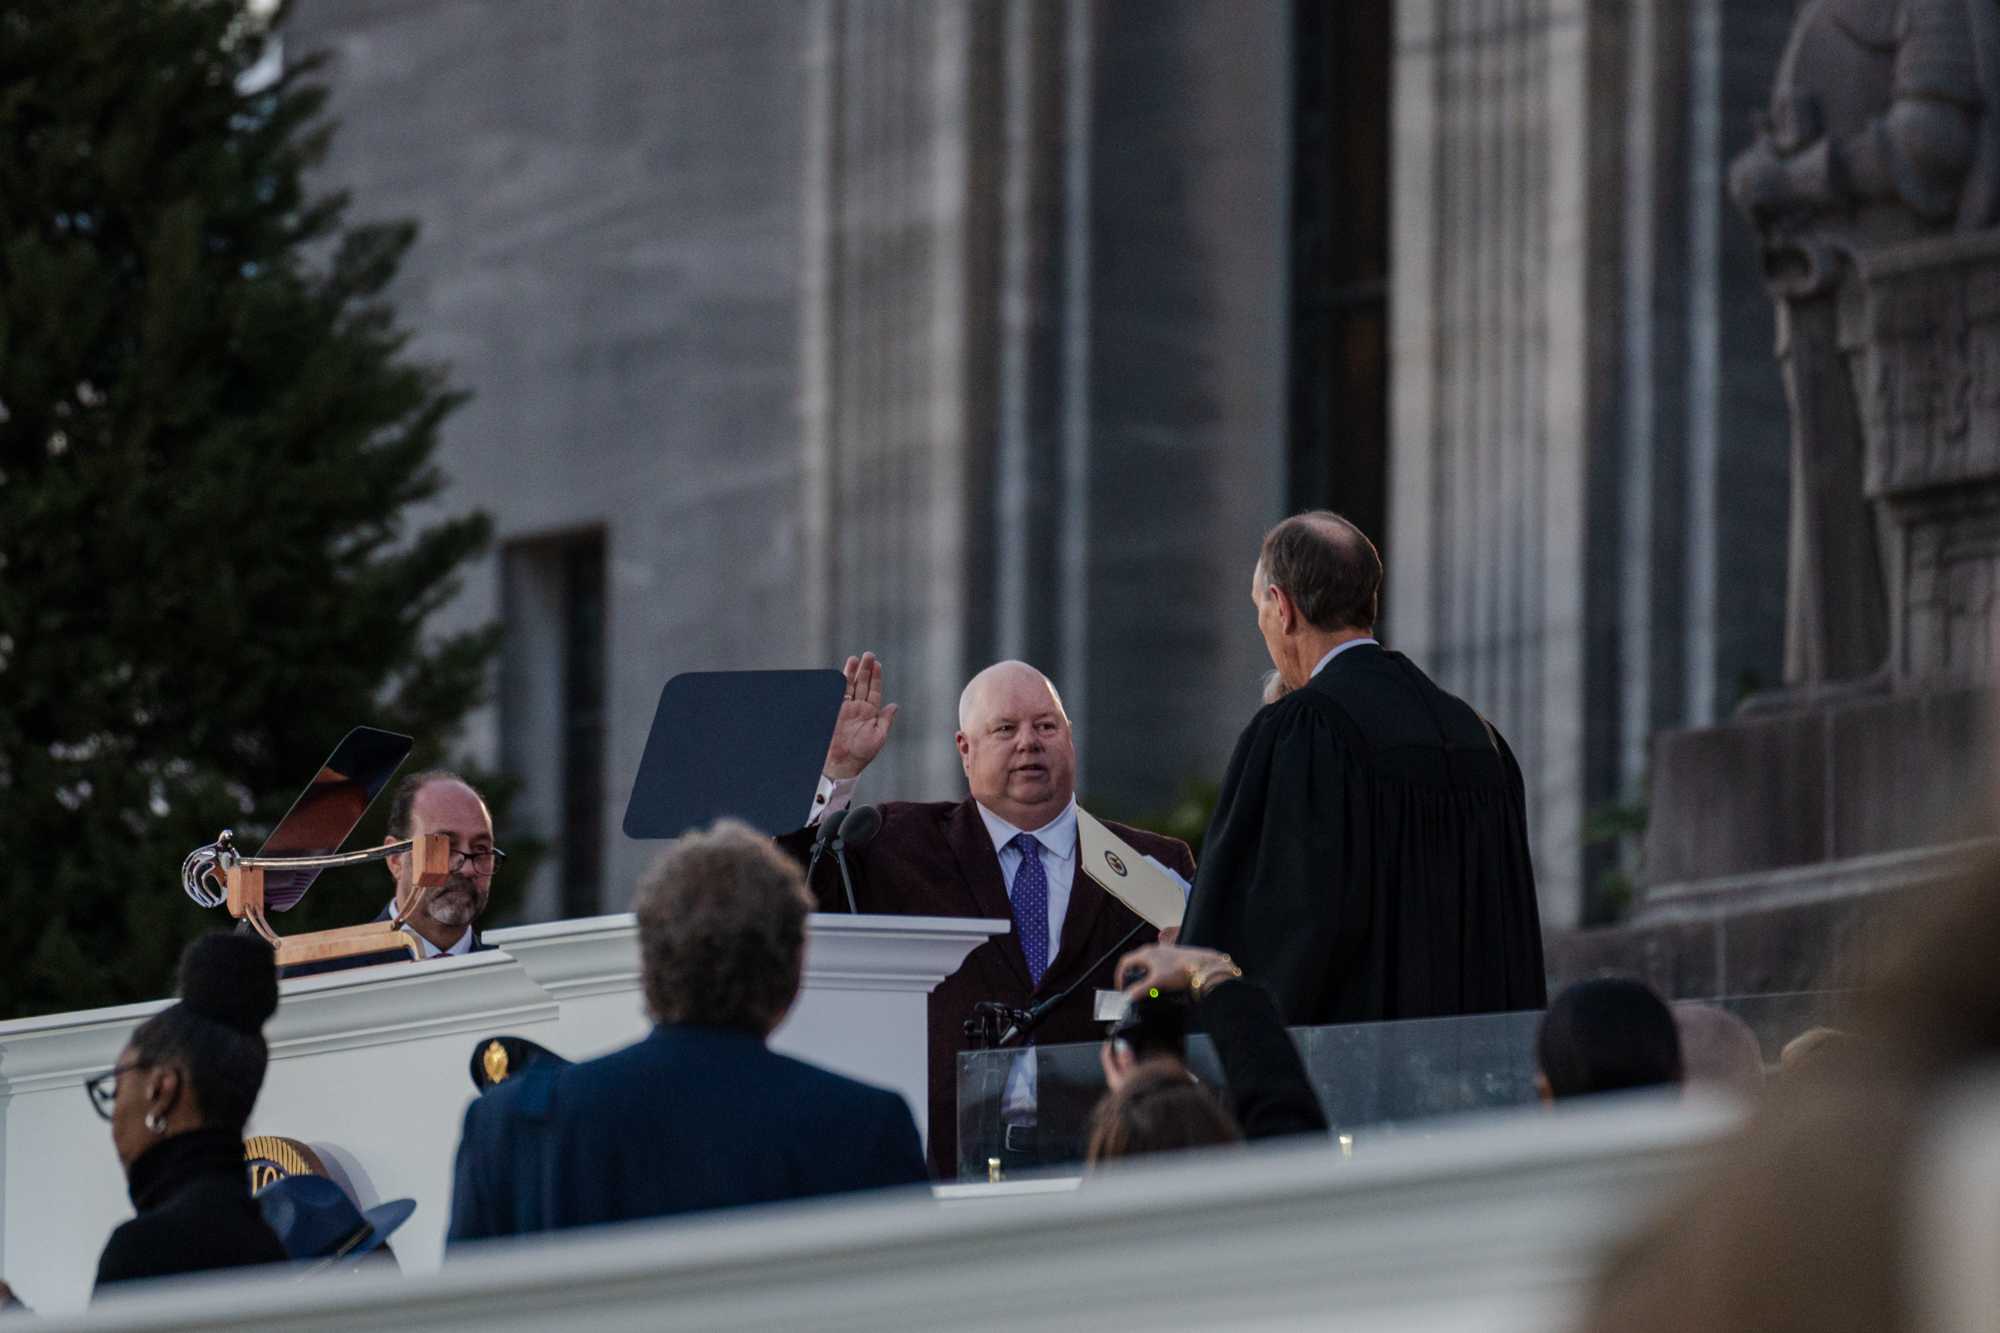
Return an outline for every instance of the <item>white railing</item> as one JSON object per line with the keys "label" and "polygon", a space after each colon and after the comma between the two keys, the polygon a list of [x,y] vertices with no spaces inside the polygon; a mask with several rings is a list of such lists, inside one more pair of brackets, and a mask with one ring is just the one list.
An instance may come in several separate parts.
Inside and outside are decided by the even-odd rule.
{"label": "white railing", "polygon": [[[496,931],[489,938],[501,948],[463,957],[358,969],[282,983],[280,1005],[266,1032],[273,1059],[249,1130],[309,1143],[366,1207],[390,1198],[414,1197],[420,1206],[394,1242],[407,1272],[433,1271],[441,1261],[455,1149],[464,1107],[473,1094],[468,1065],[480,1037],[516,1033],[577,1059],[633,1041],[646,1030],[634,921],[624,916]],[[135,1026],[165,1001],[0,1023],[0,1274],[47,1313],[83,1306],[105,1236],[132,1212],[107,1131],[84,1097],[83,1079],[111,1067]],[[973,948],[1009,923],[979,920],[812,916],[801,996],[774,1046],[903,1094],[922,1125],[927,1102],[927,996]]]}
{"label": "white railing", "polygon": [[1466,1119],[1387,1142],[1347,1160],[1323,1142],[1195,1155],[1109,1172],[1070,1192],[1018,1195],[948,1206],[906,1195],[732,1212],[680,1222],[636,1225],[455,1251],[439,1274],[307,1280],[240,1276],[158,1285],[40,1325],[47,1330],[352,1329],[842,1329],[1314,1328],[1388,1330],[1559,1330],[1569,1318],[1602,1246],[1629,1226],[1735,1117],[1728,1107],[1635,1100],[1564,1112],[1518,1111]]}

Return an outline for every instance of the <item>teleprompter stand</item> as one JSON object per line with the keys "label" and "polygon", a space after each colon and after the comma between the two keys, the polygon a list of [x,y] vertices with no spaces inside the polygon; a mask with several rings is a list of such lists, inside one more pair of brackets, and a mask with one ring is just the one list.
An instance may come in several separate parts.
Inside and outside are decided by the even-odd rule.
{"label": "teleprompter stand", "polygon": [[[424,902],[430,892],[448,878],[451,855],[449,840],[444,834],[432,834],[349,853],[315,857],[242,857],[234,850],[232,832],[225,830],[214,845],[214,869],[221,871],[229,913],[242,920],[273,946],[280,970],[358,959],[387,962],[421,957],[418,941],[402,927]],[[411,855],[416,893],[411,903],[388,920],[285,937],[278,935],[268,922],[265,909],[265,873],[267,869],[314,870],[383,860],[400,852]]]}

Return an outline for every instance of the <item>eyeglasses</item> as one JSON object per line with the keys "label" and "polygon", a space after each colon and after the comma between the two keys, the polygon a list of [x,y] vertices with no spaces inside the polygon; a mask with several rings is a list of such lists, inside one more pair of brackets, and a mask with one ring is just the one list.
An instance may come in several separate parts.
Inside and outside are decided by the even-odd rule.
{"label": "eyeglasses", "polygon": [[126,1065],[122,1065],[86,1079],[83,1085],[95,1111],[106,1121],[112,1120],[116,1096],[117,1081],[121,1075],[151,1067],[151,1062],[135,1061]]}
{"label": "eyeglasses", "polygon": [[491,876],[506,859],[506,853],[497,847],[476,851],[452,851],[448,866],[448,873],[457,874],[462,867],[469,866],[476,875]]}

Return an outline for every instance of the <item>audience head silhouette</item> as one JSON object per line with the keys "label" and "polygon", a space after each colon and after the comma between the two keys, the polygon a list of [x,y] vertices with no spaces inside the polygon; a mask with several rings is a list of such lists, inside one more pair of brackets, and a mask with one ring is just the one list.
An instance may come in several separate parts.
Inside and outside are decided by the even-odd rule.
{"label": "audience head silhouette", "polygon": [[1762,1094],[1765,1079],[1762,1052],[1756,1035],[1740,1017],[1714,1005],[1682,1003],[1671,1009],[1680,1041],[1685,1083],[1694,1086],[1704,1086],[1752,1101]]}
{"label": "audience head silhouette", "polygon": [[262,1029],[277,1007],[277,983],[273,951],[255,936],[214,933],[197,938],[184,950],[179,969],[180,1001],[139,1025],[118,1060],[112,1111],[113,1137],[121,1162],[127,1166],[159,1139],[195,1129],[216,1129],[239,1135],[255,1104],[265,1077],[268,1053]]}
{"label": "audience head silhouette", "polygon": [[1086,1152],[1086,1166],[1094,1166],[1111,1159],[1241,1142],[1244,1136],[1231,1113],[1176,1060],[1161,1058],[1142,1063],[1099,1103],[1092,1117]]}
{"label": "audience head silhouette", "polygon": [[1550,1003],[1537,1036],[1538,1084],[1545,1099],[1559,1100],[1571,1097],[1681,1083],[1684,1071],[1675,1021],[1667,1005],[1652,989],[1634,979],[1609,977],[1584,981],[1568,987]]}
{"label": "audience head silhouette", "polygon": [[656,1022],[742,1030],[766,1037],[785,1018],[801,983],[806,917],[812,906],[801,871],[766,838],[739,821],[725,819],[675,840],[639,883],[635,902],[645,995]]}

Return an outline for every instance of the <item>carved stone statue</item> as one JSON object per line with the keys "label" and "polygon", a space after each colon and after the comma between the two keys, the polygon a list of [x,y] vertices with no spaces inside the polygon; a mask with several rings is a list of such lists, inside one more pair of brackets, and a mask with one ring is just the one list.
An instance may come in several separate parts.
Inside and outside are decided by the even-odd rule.
{"label": "carved stone statue", "polygon": [[1797,16],[1757,140],[1730,165],[1730,195],[1761,232],[1767,282],[1777,306],[1777,349],[1791,410],[1791,481],[1785,679],[1794,696],[1810,697],[1830,685],[1861,685],[1883,674],[1903,583],[1886,515],[1863,491],[1867,460],[1863,345],[1868,335],[1864,264],[1868,253],[1933,236],[1988,227],[2000,206],[2000,0],[1807,0]]}

